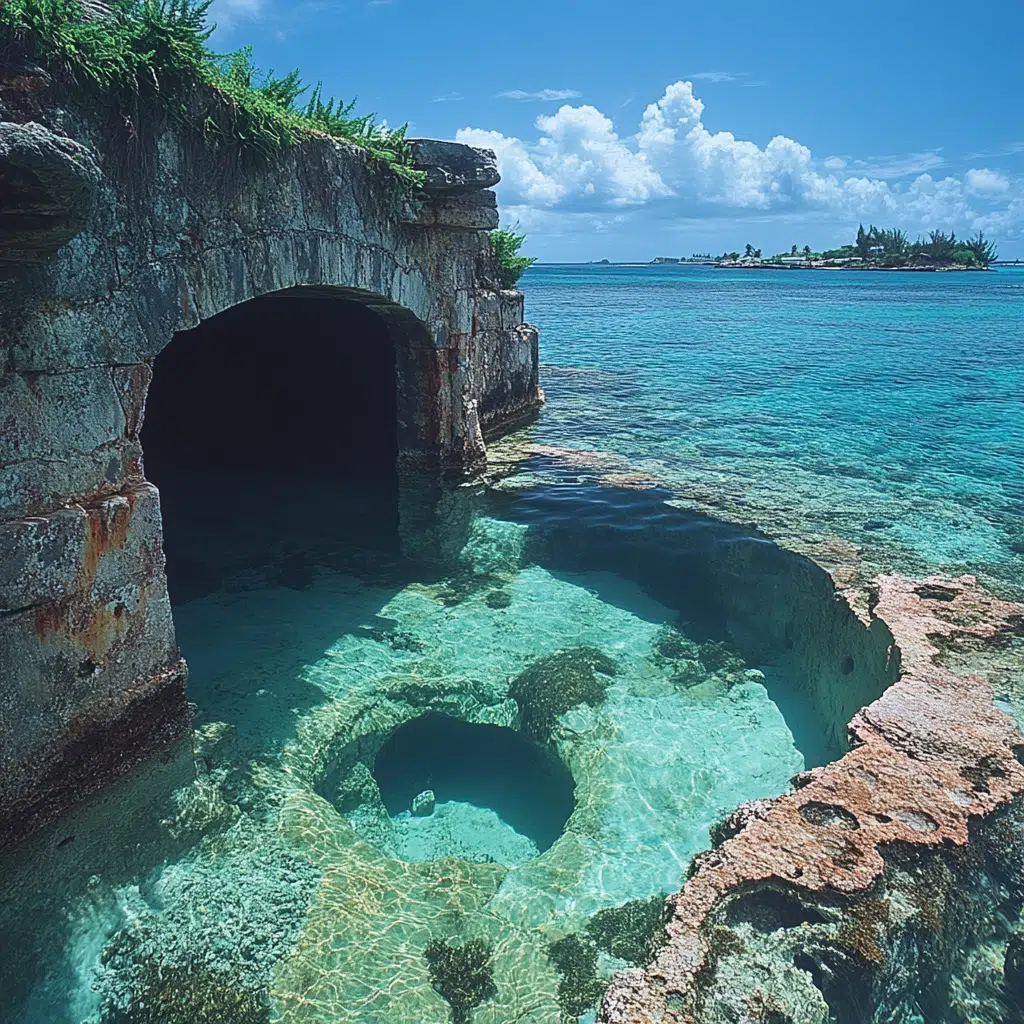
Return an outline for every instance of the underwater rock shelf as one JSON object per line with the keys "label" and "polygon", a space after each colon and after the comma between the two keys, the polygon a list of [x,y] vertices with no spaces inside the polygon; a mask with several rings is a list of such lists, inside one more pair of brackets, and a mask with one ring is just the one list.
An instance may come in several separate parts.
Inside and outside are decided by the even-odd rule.
{"label": "underwater rock shelf", "polygon": [[[958,675],[940,666],[937,640],[964,635],[996,646],[1018,630],[1024,608],[991,598],[970,578],[914,581],[887,576],[877,580],[871,617],[890,626],[904,658],[901,679],[851,721],[852,749],[835,763],[802,775],[793,794],[739,808],[720,831],[715,849],[698,857],[687,885],[674,899],[666,946],[647,971],[622,971],[603,1001],[599,1020],[611,1024],[669,1021],[725,1022],[745,1013],[792,1024],[852,1024],[869,1019],[969,1021],[981,1010],[991,1020],[1014,1019],[1016,975],[1010,975],[1012,928],[1024,903],[1024,737],[994,704],[992,688],[980,677]],[[978,1006],[972,988],[991,993],[986,1007]]]}
{"label": "underwater rock shelf", "polygon": [[[825,671],[882,695],[863,715],[886,707],[900,661],[883,620],[860,621],[814,565],[737,529],[680,514],[649,493],[567,487],[558,495],[526,486],[506,495],[459,488],[449,511],[472,524],[455,572],[439,579],[344,572],[314,550],[311,576],[296,580],[258,562],[174,609],[199,709],[194,780],[170,764],[160,799],[148,774],[41,832],[2,866],[15,898],[0,921],[0,990],[12,996],[5,1009],[16,1024],[34,1024],[31,1007],[45,1006],[51,1022],[108,1024],[156,997],[153,978],[172,980],[186,1020],[214,1011],[213,992],[227,991],[257,1021],[484,1022],[592,1020],[607,986],[602,1013],[644,1022],[681,1009],[684,989],[658,987],[678,950],[680,900],[664,901],[692,873],[682,901],[701,893],[707,904],[694,941],[709,933],[718,973],[696,969],[695,984],[726,984],[730,993],[684,1013],[714,1021],[714,1007],[761,997],[750,957],[776,956],[780,993],[801,997],[819,1016],[793,1011],[792,1021],[821,1020],[822,989],[847,966],[821,957],[849,936],[875,956],[854,900],[874,862],[854,863],[879,835],[927,838],[950,822],[911,793],[862,826],[863,808],[827,780],[850,759],[864,758],[882,790],[893,757],[875,767],[873,742],[864,742],[832,766],[813,769],[796,738],[835,732],[824,716],[844,705],[819,699],[814,676]],[[811,846],[790,848],[802,829],[846,867],[853,881],[817,903]],[[765,873],[751,886],[727,854],[781,814],[789,832],[746,853]],[[781,711],[787,691],[812,709],[800,722]],[[772,616],[754,614],[768,594],[776,606]],[[657,540],[661,571],[643,551]],[[990,785],[983,806],[996,805],[1001,791]],[[795,950],[793,934],[818,942]],[[776,875],[798,860],[793,878]]]}

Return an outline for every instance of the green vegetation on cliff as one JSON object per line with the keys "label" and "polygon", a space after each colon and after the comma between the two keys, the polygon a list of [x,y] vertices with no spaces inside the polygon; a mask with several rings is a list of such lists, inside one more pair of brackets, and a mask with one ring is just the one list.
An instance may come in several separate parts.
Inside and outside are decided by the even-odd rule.
{"label": "green vegetation on cliff", "polygon": [[499,268],[499,276],[502,288],[513,289],[522,275],[537,259],[518,255],[526,236],[518,233],[514,229],[500,229],[490,232],[491,242]]}
{"label": "green vegetation on cliff", "polygon": [[25,59],[41,64],[56,78],[92,94],[122,118],[131,136],[139,134],[155,111],[200,134],[208,144],[227,144],[268,158],[289,145],[320,135],[352,143],[369,153],[378,166],[390,170],[407,189],[413,189],[423,178],[413,167],[411,150],[405,141],[405,128],[391,129],[376,123],[373,115],[354,116],[353,105],[323,97],[321,85],[309,90],[295,70],[281,77],[259,72],[253,65],[249,47],[221,56],[206,47],[213,28],[207,17],[212,0],[4,0],[0,5],[0,68]]}

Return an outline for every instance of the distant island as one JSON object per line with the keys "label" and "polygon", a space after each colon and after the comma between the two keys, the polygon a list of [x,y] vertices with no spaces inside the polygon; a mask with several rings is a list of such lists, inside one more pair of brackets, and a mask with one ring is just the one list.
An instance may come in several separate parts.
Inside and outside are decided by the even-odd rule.
{"label": "distant island", "polygon": [[854,242],[836,249],[816,251],[806,244],[801,251],[795,243],[789,252],[768,256],[748,242],[743,253],[737,251],[727,252],[715,257],[707,253],[682,258],[656,257],[651,265],[697,264],[731,268],[758,269],[854,269],[912,271],[986,270],[997,260],[996,247],[980,232],[973,238],[958,239],[954,232],[932,231],[927,238],[910,242],[907,233],[898,229],[880,229],[872,225],[866,230],[860,225]]}

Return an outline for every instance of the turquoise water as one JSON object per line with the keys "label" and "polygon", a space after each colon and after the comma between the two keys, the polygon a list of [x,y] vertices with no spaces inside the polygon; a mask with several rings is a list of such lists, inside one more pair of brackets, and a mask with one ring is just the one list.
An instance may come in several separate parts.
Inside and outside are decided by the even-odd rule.
{"label": "turquoise water", "polygon": [[[933,275],[746,273],[705,269],[535,267],[524,280],[529,318],[541,326],[545,407],[538,422],[494,444],[490,486],[459,487],[441,500],[447,565],[427,567],[402,558],[376,494],[294,490],[250,531],[230,517],[179,517],[172,524],[179,591],[174,614],[196,708],[194,747],[145,771],[0,862],[7,888],[0,909],[0,1019],[17,1024],[277,1024],[445,1024],[453,1017],[424,956],[431,941],[486,944],[494,981],[472,1024],[560,1024],[594,1014],[565,1013],[551,943],[586,931],[597,914],[677,890],[715,822],[741,802],[785,792],[794,773],[840,754],[847,716],[816,704],[789,635],[758,625],[786,604],[786,580],[806,580],[807,565],[737,524],[754,524],[789,547],[858,561],[867,570],[977,572],[996,590],[1018,592],[1024,569],[1024,273]],[[433,715],[514,735],[520,745],[505,777],[478,764],[471,786],[452,788],[442,769],[391,756],[386,781],[376,758],[392,735]],[[865,672],[836,679],[870,701],[888,681]],[[434,813],[414,816],[406,797],[437,788]],[[629,963],[602,947],[595,962],[599,980]],[[804,609],[792,620],[814,640],[814,620]],[[164,512],[177,516],[169,480]],[[723,585],[753,596],[733,603]],[[575,786],[566,807],[564,772]]]}
{"label": "turquoise water", "polygon": [[[190,695],[196,703],[196,777],[155,798],[144,773],[108,800],[49,830],[3,867],[10,898],[0,910],[0,1008],[17,1024],[174,1024],[208,1019],[227,1024],[260,1024],[264,1021],[447,1024],[452,1012],[431,982],[424,951],[431,940],[485,942],[493,958],[494,993],[473,1013],[473,1022],[560,1022],[559,979],[547,953],[554,941],[583,931],[595,913],[677,890],[694,855],[708,846],[709,828],[741,801],[776,795],[808,764],[760,669],[707,635],[682,632],[678,613],[617,574],[546,568],[528,550],[528,535],[544,524],[493,517],[474,494],[476,512],[454,575],[344,571],[310,551],[308,572],[296,573],[294,549],[283,545],[296,584],[281,586],[277,558],[261,549],[241,571],[210,571],[221,585],[174,608],[179,640],[191,666]],[[531,707],[516,686],[525,676],[539,682],[542,703],[583,678],[597,691],[565,703],[531,742],[571,774],[574,790],[562,832],[535,842],[547,816],[544,770],[530,774],[519,815],[509,801],[516,779],[493,778],[469,800],[440,800],[429,818],[385,806],[375,776],[377,750],[407,722],[437,715],[492,728],[519,730]],[[440,783],[410,767],[410,794]],[[598,967],[604,980],[627,962],[603,953]],[[226,567],[244,562],[238,550],[221,552]]]}
{"label": "turquoise water", "polygon": [[976,573],[1000,590],[1024,593],[1024,271],[1010,268],[987,273],[762,272],[690,268],[543,266],[526,273],[527,318],[542,326],[542,381],[549,403],[530,437],[541,445],[615,453],[673,488],[690,503],[739,521],[755,522],[772,535],[805,549],[834,534],[862,547],[871,567],[912,572]]}

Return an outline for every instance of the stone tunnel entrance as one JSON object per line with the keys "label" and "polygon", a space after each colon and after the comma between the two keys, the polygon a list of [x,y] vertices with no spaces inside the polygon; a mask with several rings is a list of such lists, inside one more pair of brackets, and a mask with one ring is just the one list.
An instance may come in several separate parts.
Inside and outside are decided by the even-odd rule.
{"label": "stone tunnel entrance", "polygon": [[267,584],[307,589],[317,564],[351,561],[354,551],[397,552],[397,504],[398,404],[395,344],[386,319],[359,301],[322,295],[284,294],[245,302],[178,334],[155,361],[142,435],[146,475],[160,489],[171,603],[178,604],[215,592],[239,576],[265,576]]}

